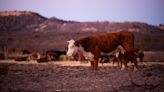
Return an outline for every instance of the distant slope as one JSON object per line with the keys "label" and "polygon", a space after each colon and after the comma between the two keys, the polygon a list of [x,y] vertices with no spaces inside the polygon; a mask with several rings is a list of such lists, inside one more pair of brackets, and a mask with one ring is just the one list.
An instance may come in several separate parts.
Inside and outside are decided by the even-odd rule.
{"label": "distant slope", "polygon": [[106,21],[108,22],[89,22],[73,23],[67,23],[66,25],[66,23],[62,25],[60,30],[67,31],[106,31],[121,30],[128,30],[134,32],[163,32],[160,28],[152,25],[146,24],[148,23],[134,22],[121,22],[123,23],[115,22],[110,22]]}
{"label": "distant slope", "polygon": [[77,23],[72,21],[67,21],[55,18],[56,17],[51,17],[53,18],[50,18],[43,22],[39,24],[37,28],[33,29],[36,31],[59,31],[60,30],[62,25],[64,24],[73,23]]}
{"label": "distant slope", "polygon": [[11,12],[0,12],[0,31],[22,31],[31,30],[37,27],[39,23],[41,23],[46,20],[46,18],[41,16],[41,15],[38,14],[33,12],[21,12],[13,11]]}
{"label": "distant slope", "polygon": [[83,22],[67,21],[59,19],[54,17],[50,18],[49,19],[42,16],[37,13],[32,12],[28,12],[24,11],[23,12],[19,11],[10,11],[8,12],[0,12],[0,31],[69,31],[73,32],[84,31],[84,32],[89,31],[110,31],[124,29],[122,30],[127,30],[135,32],[164,32],[160,28],[155,26],[144,23],[136,22],[125,22],[121,23],[117,22],[107,22],[109,21],[103,22]]}

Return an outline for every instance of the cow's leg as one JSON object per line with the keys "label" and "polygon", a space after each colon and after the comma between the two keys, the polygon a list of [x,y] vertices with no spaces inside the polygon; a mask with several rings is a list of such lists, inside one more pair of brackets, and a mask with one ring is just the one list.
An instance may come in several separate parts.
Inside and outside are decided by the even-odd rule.
{"label": "cow's leg", "polygon": [[119,68],[120,64],[120,59],[117,58],[116,61],[117,59],[117,65]]}
{"label": "cow's leg", "polygon": [[113,61],[112,65],[114,66],[115,60],[114,58]]}
{"label": "cow's leg", "polygon": [[138,60],[137,62],[136,57],[135,59],[133,56],[132,61],[134,64],[134,71],[138,70]]}
{"label": "cow's leg", "polygon": [[125,60],[122,60],[121,63],[121,70],[124,70],[125,68]]}
{"label": "cow's leg", "polygon": [[97,70],[98,68],[98,60],[95,60],[94,63],[94,70]]}
{"label": "cow's leg", "polygon": [[128,60],[122,60],[121,64],[122,62],[121,66],[121,70],[124,70],[127,66]]}
{"label": "cow's leg", "polygon": [[82,63],[83,63],[81,54],[79,57],[79,59],[82,65]]}
{"label": "cow's leg", "polygon": [[116,63],[116,59],[113,55],[111,58],[112,58],[112,65],[114,68],[115,61]]}
{"label": "cow's leg", "polygon": [[134,60],[134,71],[138,70],[138,64],[136,60]]}
{"label": "cow's leg", "polygon": [[143,61],[143,57],[140,57],[140,62],[144,65],[148,65],[144,62]]}
{"label": "cow's leg", "polygon": [[96,56],[94,58],[93,65],[93,69],[96,70],[97,70],[98,66],[98,59],[97,55],[93,55]]}
{"label": "cow's leg", "polygon": [[99,50],[98,46],[96,46],[94,52],[94,70],[97,70],[98,66],[98,60],[101,54]]}
{"label": "cow's leg", "polygon": [[140,62],[140,58],[139,57],[135,55],[134,51],[130,53],[129,52],[130,60],[133,64],[134,62],[134,68],[133,66],[134,70],[134,71],[138,70],[138,59]]}
{"label": "cow's leg", "polygon": [[120,64],[121,62],[120,66],[122,69],[123,63],[121,59]]}
{"label": "cow's leg", "polygon": [[137,62],[141,62],[139,57],[136,58]]}
{"label": "cow's leg", "polygon": [[138,62],[135,54],[133,53],[135,52],[132,52],[128,54],[130,56],[130,60],[133,64],[134,62],[134,71],[138,70]]}
{"label": "cow's leg", "polygon": [[119,66],[119,62],[120,62],[118,58],[116,57],[114,57],[113,64],[114,67],[115,61],[117,65],[115,66]]}
{"label": "cow's leg", "polygon": [[91,69],[93,70],[97,70],[98,66],[98,61],[96,60],[92,61],[91,62]]}
{"label": "cow's leg", "polygon": [[94,61],[90,61],[91,65],[91,69],[94,70]]}
{"label": "cow's leg", "polygon": [[102,64],[102,67],[104,62],[103,58],[99,58],[98,61],[98,62]]}
{"label": "cow's leg", "polygon": [[126,69],[125,68],[125,64],[122,64],[121,69],[122,70]]}
{"label": "cow's leg", "polygon": [[79,53],[78,57],[79,55],[79,60],[81,63],[82,65],[83,61],[83,56],[81,52],[79,52]]}

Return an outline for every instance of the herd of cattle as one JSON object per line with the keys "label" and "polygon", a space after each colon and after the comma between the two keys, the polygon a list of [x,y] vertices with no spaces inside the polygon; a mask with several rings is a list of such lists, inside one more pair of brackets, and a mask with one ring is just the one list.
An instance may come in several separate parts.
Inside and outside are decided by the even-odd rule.
{"label": "herd of cattle", "polygon": [[61,60],[65,58],[66,60],[66,54],[65,56],[66,52],[64,51],[46,51],[45,53],[41,53],[37,52],[32,53],[28,52],[30,53],[24,53],[24,55],[18,56],[14,58],[16,62],[17,61],[29,61],[33,60],[39,62],[37,63],[48,62],[53,61],[57,61]]}
{"label": "herd of cattle", "polygon": [[108,33],[103,33],[98,35],[94,35],[78,39],[79,40],[71,40],[67,41],[68,43],[68,48],[67,52],[63,51],[47,51],[44,53],[30,53],[30,52],[26,50],[22,51],[23,53],[22,52],[23,55],[15,57],[15,61],[29,61],[34,60],[38,62],[39,63],[43,62],[56,61],[64,60],[68,61],[70,60],[81,61],[81,63],[90,61],[91,65],[91,67],[93,70],[97,70],[98,66],[98,62],[103,64],[104,63],[110,62],[117,63],[119,67],[120,65],[122,70],[126,67],[128,62],[134,63],[134,69],[137,69],[138,67],[138,61],[142,62],[144,57],[144,54],[142,50],[140,49],[134,49],[134,37],[133,33],[126,31],[122,31],[118,32]]}
{"label": "herd of cattle", "polygon": [[3,53],[0,53],[0,60],[9,59],[14,59],[16,61],[37,61],[39,63],[43,62],[56,61],[62,60],[66,59],[66,52],[64,51],[55,51],[51,50],[43,52],[32,52],[28,50],[24,49],[26,50],[22,49],[9,49],[5,52],[7,52],[7,54]]}

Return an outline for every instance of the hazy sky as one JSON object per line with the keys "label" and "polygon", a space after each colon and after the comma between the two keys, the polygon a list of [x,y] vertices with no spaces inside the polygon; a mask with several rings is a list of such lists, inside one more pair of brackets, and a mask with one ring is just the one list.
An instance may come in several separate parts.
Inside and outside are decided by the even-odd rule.
{"label": "hazy sky", "polygon": [[51,17],[55,17],[66,20],[86,21],[112,21],[116,22],[133,21],[138,21],[145,22],[151,24],[157,25],[160,24],[164,24],[164,0],[0,0],[0,11],[11,11],[15,10],[20,11],[31,11],[36,12],[42,15],[43,16],[50,18]]}

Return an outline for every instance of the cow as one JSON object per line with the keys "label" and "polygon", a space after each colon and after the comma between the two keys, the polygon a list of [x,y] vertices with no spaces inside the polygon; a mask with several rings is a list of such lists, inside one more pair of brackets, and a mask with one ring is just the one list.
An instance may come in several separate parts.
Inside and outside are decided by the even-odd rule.
{"label": "cow", "polygon": [[47,58],[47,61],[53,61],[58,60],[58,56],[55,52],[51,51],[47,51],[45,55],[45,58]]}
{"label": "cow", "polygon": [[109,53],[101,53],[101,60],[100,60],[102,64],[105,63],[112,61],[113,61],[113,66],[116,61],[118,63],[118,67],[119,65],[121,61],[120,62],[121,57],[122,56],[120,55],[125,53],[125,50],[120,44],[116,49]]}
{"label": "cow", "polygon": [[126,31],[120,31],[118,32],[109,32],[95,35],[87,36],[88,37],[81,38],[75,41],[73,40],[68,41],[69,45],[68,46],[67,56],[71,56],[79,49],[85,53],[90,53],[91,69],[96,70],[97,70],[98,66],[98,59],[101,58],[101,52],[106,53],[108,53],[114,50],[120,45],[124,48],[127,54],[128,56],[129,54],[129,58],[134,64],[134,69],[137,69],[138,67],[138,66],[137,62],[135,58],[134,47],[134,36],[132,32]]}
{"label": "cow", "polygon": [[66,52],[65,51],[61,51],[49,50],[50,51],[46,51],[47,56],[50,57],[54,57],[51,59],[55,60],[59,60],[60,55],[66,55]]}
{"label": "cow", "polygon": [[35,61],[41,58],[42,54],[41,56],[41,53],[35,52],[28,55],[28,61],[33,60]]}
{"label": "cow", "polygon": [[[136,59],[136,55],[132,53],[130,53],[126,51],[123,53],[119,53],[119,55],[118,59],[121,64],[121,70],[124,70],[125,67],[127,67],[128,62],[134,63],[134,61],[132,59],[133,57],[136,63],[137,62]],[[134,66],[134,70],[137,70],[136,66],[135,68]]]}
{"label": "cow", "polygon": [[[131,59],[130,59],[132,56],[132,54],[129,54],[128,56],[128,54],[124,49],[122,46],[118,46],[116,50],[112,52],[110,53],[112,54],[108,54],[108,57],[112,58],[113,64],[114,66],[115,61],[118,65],[119,67],[121,64],[121,70],[123,70],[126,66],[127,68],[127,63],[131,61]],[[135,57],[137,61],[137,62],[141,62],[142,64],[146,65],[143,61],[144,55],[143,50],[139,49],[135,49]]]}

